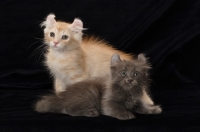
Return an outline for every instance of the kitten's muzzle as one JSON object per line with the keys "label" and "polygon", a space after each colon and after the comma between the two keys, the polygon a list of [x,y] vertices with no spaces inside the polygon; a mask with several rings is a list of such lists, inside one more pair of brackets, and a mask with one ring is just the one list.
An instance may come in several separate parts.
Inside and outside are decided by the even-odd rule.
{"label": "kitten's muzzle", "polygon": [[55,41],[53,42],[55,46],[60,43]]}
{"label": "kitten's muzzle", "polygon": [[129,78],[125,81],[128,83],[132,83],[133,81],[133,79],[131,78]]}

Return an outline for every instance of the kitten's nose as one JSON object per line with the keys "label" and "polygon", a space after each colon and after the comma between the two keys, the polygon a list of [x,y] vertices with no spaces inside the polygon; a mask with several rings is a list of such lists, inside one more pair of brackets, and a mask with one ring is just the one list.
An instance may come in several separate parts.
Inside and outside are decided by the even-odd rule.
{"label": "kitten's nose", "polygon": [[52,42],[56,45],[60,42],[54,42],[56,41]]}
{"label": "kitten's nose", "polygon": [[126,80],[130,83],[133,82],[133,79],[130,78]]}

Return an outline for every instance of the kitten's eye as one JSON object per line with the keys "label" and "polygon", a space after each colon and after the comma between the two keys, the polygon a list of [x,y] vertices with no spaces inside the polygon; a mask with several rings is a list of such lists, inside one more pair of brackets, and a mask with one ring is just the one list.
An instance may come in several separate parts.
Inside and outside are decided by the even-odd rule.
{"label": "kitten's eye", "polygon": [[55,33],[54,32],[50,32],[50,37],[54,37],[55,35]]}
{"label": "kitten's eye", "polygon": [[68,39],[68,36],[67,35],[63,35],[62,38],[64,40]]}
{"label": "kitten's eye", "polygon": [[134,72],[133,75],[135,77],[139,76],[138,75],[138,72]]}
{"label": "kitten's eye", "polygon": [[124,71],[122,71],[121,74],[122,76],[126,76],[126,72]]}

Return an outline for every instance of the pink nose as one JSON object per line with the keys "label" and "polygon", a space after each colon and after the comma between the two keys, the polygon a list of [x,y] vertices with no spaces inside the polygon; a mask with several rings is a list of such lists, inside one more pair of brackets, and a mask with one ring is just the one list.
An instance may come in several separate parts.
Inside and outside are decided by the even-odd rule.
{"label": "pink nose", "polygon": [[54,40],[54,44],[56,45],[60,42],[55,42]]}

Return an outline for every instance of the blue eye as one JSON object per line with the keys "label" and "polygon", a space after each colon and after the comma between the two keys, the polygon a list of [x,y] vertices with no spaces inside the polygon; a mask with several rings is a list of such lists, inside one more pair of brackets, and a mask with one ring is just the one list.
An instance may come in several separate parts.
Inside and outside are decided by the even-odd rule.
{"label": "blue eye", "polygon": [[122,71],[121,74],[122,76],[126,76],[126,72],[124,71]]}

